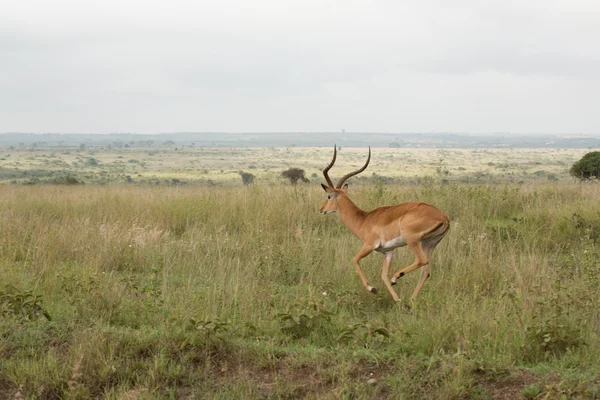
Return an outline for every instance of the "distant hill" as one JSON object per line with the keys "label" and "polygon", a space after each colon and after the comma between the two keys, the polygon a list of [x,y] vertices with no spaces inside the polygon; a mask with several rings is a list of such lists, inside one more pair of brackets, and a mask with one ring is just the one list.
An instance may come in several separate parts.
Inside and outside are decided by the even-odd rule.
{"label": "distant hill", "polygon": [[107,134],[47,133],[38,134],[9,132],[0,134],[0,147],[63,146],[106,146],[149,147],[167,145],[180,146],[184,145],[232,147],[285,147],[289,146],[308,147],[330,146],[334,144],[351,147],[396,147],[403,148],[416,147],[439,148],[486,148],[501,147],[524,148],[600,148],[600,136],[551,135],[475,134],[445,133],[377,133],[342,132],[337,133],[323,132],[271,133],[249,133],[185,132],[150,134],[116,133]]}

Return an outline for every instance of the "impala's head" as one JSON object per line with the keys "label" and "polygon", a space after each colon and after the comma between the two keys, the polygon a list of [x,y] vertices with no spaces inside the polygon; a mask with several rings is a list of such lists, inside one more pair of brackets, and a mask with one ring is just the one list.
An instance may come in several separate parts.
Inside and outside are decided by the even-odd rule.
{"label": "impala's head", "polygon": [[346,184],[341,188],[337,188],[329,187],[323,184],[321,185],[327,194],[327,199],[320,208],[320,212],[324,214],[332,213],[334,212],[338,212],[338,207],[339,207],[338,203],[341,196],[345,196],[347,192],[348,185]]}
{"label": "impala's head", "polygon": [[320,209],[320,213],[326,214],[340,211],[339,210],[339,201],[342,197],[347,196],[348,185],[344,183],[349,178],[358,174],[366,169],[370,161],[371,151],[369,146],[369,154],[365,165],[361,168],[342,177],[337,184],[334,186],[327,172],[331,169],[335,162],[337,153],[335,144],[334,146],[334,152],[332,160],[328,166],[323,171],[323,173],[328,185],[321,184],[322,188],[327,192],[327,199]]}

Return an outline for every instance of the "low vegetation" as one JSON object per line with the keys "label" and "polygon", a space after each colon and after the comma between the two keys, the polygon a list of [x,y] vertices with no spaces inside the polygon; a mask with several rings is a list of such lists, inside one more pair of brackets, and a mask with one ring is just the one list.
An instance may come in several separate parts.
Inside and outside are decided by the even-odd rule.
{"label": "low vegetation", "polygon": [[[94,146],[49,148],[40,146],[0,149],[0,183],[23,184],[69,183],[56,181],[57,177],[71,177],[70,182],[90,184],[168,185],[237,186],[243,183],[279,184],[285,182],[304,184],[316,177],[320,179],[322,169],[330,160],[332,147],[320,148],[241,148],[155,145],[151,147],[128,147]],[[451,184],[542,183],[548,182],[571,183],[575,180],[570,174],[570,167],[589,151],[582,149],[516,149],[506,148],[484,149],[468,149],[400,148],[373,148],[373,161],[366,172],[353,182],[367,182],[380,181],[387,184],[411,185],[431,182]],[[364,164],[366,148],[342,147],[340,153],[339,170],[350,171]]]}
{"label": "low vegetation", "polygon": [[[408,300],[419,274],[407,274],[395,287],[404,302],[395,305],[384,290],[374,296],[363,289],[350,260],[360,245],[335,216],[318,215],[324,194],[319,185],[243,185],[238,174],[236,187],[122,185],[1,185],[0,201],[0,398],[76,399],[81,398],[135,399],[156,398],[528,398],[598,398],[600,394],[600,311],[600,186],[593,184],[554,183],[485,185],[443,184],[434,178],[419,185],[385,185],[381,179],[369,185],[351,184],[352,199],[365,209],[412,200],[430,202],[445,212],[453,222],[450,231],[432,258],[432,276],[414,305]],[[362,262],[368,279],[378,286],[382,257],[373,254]],[[394,271],[412,262],[409,250],[399,249],[393,264]],[[110,162],[99,155],[93,155],[103,166]]]}

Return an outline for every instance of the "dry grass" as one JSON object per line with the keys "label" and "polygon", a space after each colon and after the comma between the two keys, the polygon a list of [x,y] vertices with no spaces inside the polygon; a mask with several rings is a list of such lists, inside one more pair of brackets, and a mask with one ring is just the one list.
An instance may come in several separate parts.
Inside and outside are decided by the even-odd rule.
{"label": "dry grass", "polygon": [[[441,185],[429,182],[422,185],[351,185],[351,197],[364,209],[411,200],[430,201],[450,216],[452,229],[433,255],[432,274],[415,305],[406,306],[419,274],[408,274],[396,287],[405,305],[398,307],[383,289],[376,297],[362,289],[350,260],[361,245],[335,217],[317,214],[324,194],[318,185],[256,185],[251,187],[51,186],[3,185],[0,190],[0,394],[30,398],[322,398],[493,398],[509,378],[511,393],[556,394],[594,398],[599,391],[600,261],[600,186],[592,184]],[[383,259],[374,254],[364,261],[364,271],[376,287]],[[350,160],[345,148],[340,155],[340,171],[363,161],[358,150]],[[407,249],[397,250],[393,271],[413,262]],[[390,337],[376,332],[383,327]],[[314,149],[325,159],[325,150]]]}
{"label": "dry grass", "polygon": [[[0,160],[0,168],[5,168],[5,172],[0,177],[0,182],[28,182],[37,175],[24,173],[31,170],[40,175],[41,180],[50,179],[44,172],[54,171],[75,176],[87,183],[102,182],[143,182],[147,183],[168,182],[175,179],[188,183],[237,185],[241,184],[240,171],[250,172],[256,176],[256,181],[260,183],[282,183],[281,172],[291,167],[303,168],[309,178],[315,174],[320,180],[320,171],[331,158],[331,148],[207,148],[191,147],[159,147],[150,149],[118,148],[93,148],[82,151],[64,148],[50,149],[45,148],[6,150]],[[376,176],[399,180],[403,183],[417,182],[428,176],[464,183],[521,182],[572,181],[568,173],[569,167],[589,150],[582,149],[487,149],[375,148],[373,152],[373,161],[366,174],[366,178]],[[366,150],[361,148],[342,148],[336,169],[342,176],[343,172],[362,165],[366,157]],[[90,165],[90,157],[97,161],[98,165]]]}

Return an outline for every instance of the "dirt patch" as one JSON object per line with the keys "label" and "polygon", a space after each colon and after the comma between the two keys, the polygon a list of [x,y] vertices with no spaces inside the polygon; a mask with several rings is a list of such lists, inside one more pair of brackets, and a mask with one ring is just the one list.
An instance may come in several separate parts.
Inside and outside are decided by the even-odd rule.
{"label": "dirt patch", "polygon": [[214,378],[214,383],[218,385],[234,381],[244,381],[253,382],[264,397],[268,398],[275,394],[276,389],[281,387],[281,383],[285,383],[287,394],[295,398],[301,398],[309,395],[317,395],[326,391],[332,387],[332,381],[320,370],[319,365],[297,364],[285,357],[274,360],[269,366],[259,365],[249,362],[244,362],[232,357],[217,359],[211,367],[211,373]]}
{"label": "dirt patch", "polygon": [[350,374],[353,378],[360,379],[373,379],[371,378],[380,379],[385,375],[390,373],[393,368],[393,366],[382,364],[375,364],[367,362],[360,362],[355,365]]}
{"label": "dirt patch", "polygon": [[7,381],[1,380],[0,381],[0,399],[7,399],[12,398],[12,397],[17,391],[17,389],[12,387],[11,386]]}
{"label": "dirt patch", "polygon": [[543,379],[526,370],[510,372],[508,375],[496,380],[483,380],[482,385],[490,394],[492,399],[496,400],[511,399],[520,399],[524,398],[521,394],[524,388],[538,383],[543,384]]}
{"label": "dirt patch", "polygon": [[524,391],[527,388],[533,388],[536,384],[539,391],[533,390],[528,394],[533,398],[559,398],[566,396],[565,398],[595,398],[600,391],[600,375],[591,381],[567,381],[562,379],[556,375],[552,375],[543,377],[535,375],[529,371],[525,370],[511,371],[507,376],[494,380],[485,380],[481,381],[481,385],[485,388],[491,399],[522,399],[526,398]]}

